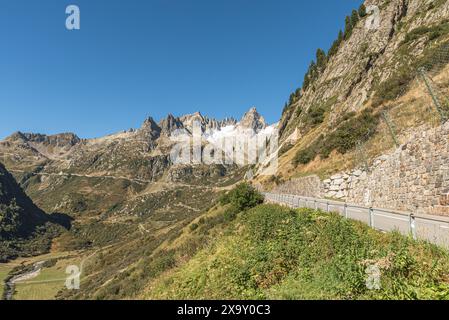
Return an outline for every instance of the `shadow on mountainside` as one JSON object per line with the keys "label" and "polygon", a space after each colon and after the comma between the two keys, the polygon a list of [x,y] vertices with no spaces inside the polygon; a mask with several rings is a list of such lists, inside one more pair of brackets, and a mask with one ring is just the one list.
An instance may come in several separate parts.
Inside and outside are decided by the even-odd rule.
{"label": "shadow on mountainside", "polygon": [[56,213],[49,215],[35,205],[18,184],[14,178],[0,162],[0,262],[4,262],[11,259],[21,256],[31,256],[41,254],[46,252],[50,249],[52,239],[61,233],[65,229],[69,230],[71,227],[72,218],[66,214]]}

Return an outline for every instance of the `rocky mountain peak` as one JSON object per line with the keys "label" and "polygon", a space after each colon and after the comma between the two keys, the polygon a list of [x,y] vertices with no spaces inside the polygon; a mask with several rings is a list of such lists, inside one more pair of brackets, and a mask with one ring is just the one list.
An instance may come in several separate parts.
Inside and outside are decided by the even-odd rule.
{"label": "rocky mountain peak", "polygon": [[249,111],[245,113],[238,125],[239,125],[240,128],[247,129],[253,129],[254,131],[258,131],[267,127],[267,125],[264,118],[258,113],[256,108],[252,107]]}
{"label": "rocky mountain peak", "polygon": [[141,128],[141,132],[142,130],[145,134],[149,134],[151,138],[157,138],[160,136],[161,130],[161,129],[152,117],[148,117],[144,122]]}
{"label": "rocky mountain peak", "polygon": [[5,141],[17,141],[26,142],[27,140],[26,136],[21,132],[20,131],[16,131],[18,132],[15,132],[11,135],[6,138],[5,137]]}
{"label": "rocky mountain peak", "polygon": [[186,128],[190,131],[192,131],[194,122],[198,122],[200,124],[202,132],[206,132],[212,130],[219,130],[223,127],[230,125],[234,125],[238,122],[232,118],[226,118],[223,120],[218,120],[204,116],[199,112],[195,112],[195,113],[183,116],[180,119]]}
{"label": "rocky mountain peak", "polygon": [[166,118],[160,121],[159,126],[161,129],[161,134],[164,135],[169,136],[172,132],[176,130],[182,129],[185,127],[184,126],[181,120],[177,117],[175,117],[171,114],[169,114]]}
{"label": "rocky mountain peak", "polygon": [[13,141],[28,142],[45,145],[49,145],[59,147],[71,147],[79,143],[81,140],[78,136],[73,133],[63,133],[52,135],[48,135],[36,133],[23,133],[19,131],[14,133],[4,140]]}

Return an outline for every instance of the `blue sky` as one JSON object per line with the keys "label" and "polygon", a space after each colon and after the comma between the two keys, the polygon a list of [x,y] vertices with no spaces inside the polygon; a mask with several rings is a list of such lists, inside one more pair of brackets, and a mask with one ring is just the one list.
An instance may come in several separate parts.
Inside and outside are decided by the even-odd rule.
{"label": "blue sky", "polygon": [[[197,111],[212,117],[221,118],[228,116],[239,118],[253,105],[271,123],[278,121],[284,104],[291,92],[300,86],[305,72],[318,47],[328,49],[344,22],[344,17],[361,4],[362,0],[188,0],[46,0],[40,1],[18,0],[0,0],[0,37],[2,45],[0,52],[0,139],[16,131],[48,133],[73,132],[84,138],[96,137],[141,125],[145,117],[150,115],[159,120],[168,113],[180,115]],[[65,28],[65,7],[70,4],[78,5],[81,12],[81,30],[69,31]]]}

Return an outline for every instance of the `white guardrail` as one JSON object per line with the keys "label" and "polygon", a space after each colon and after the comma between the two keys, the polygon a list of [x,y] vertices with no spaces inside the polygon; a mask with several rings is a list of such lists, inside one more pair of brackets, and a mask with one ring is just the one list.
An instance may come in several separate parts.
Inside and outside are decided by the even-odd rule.
{"label": "white guardrail", "polygon": [[349,204],[344,202],[307,197],[287,194],[263,193],[266,201],[281,204],[293,208],[303,208],[320,209],[326,212],[334,212],[338,213],[346,218],[360,221],[366,223],[372,228],[386,232],[396,230],[405,235],[411,235],[415,239],[422,239],[449,249],[449,218],[429,215],[416,214],[377,208],[371,208]]}

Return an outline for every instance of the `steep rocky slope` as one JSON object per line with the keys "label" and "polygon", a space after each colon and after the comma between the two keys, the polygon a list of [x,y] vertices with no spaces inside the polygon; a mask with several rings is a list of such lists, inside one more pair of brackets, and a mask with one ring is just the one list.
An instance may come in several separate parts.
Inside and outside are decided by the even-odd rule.
{"label": "steep rocky slope", "polygon": [[[365,2],[365,8],[375,4],[379,9],[379,27],[374,29],[368,28],[366,24],[373,19],[374,13],[357,19],[347,39],[342,41],[334,53],[328,54],[318,73],[308,86],[299,91],[284,112],[281,120],[280,129],[284,138],[293,132],[297,126],[303,134],[307,131],[306,120],[307,111],[317,105],[323,106],[328,114],[326,124],[335,125],[345,113],[358,110],[380,102],[375,100],[381,93],[378,89],[390,89],[394,83],[390,83],[390,88],[384,88],[380,85],[391,79],[405,68],[409,67],[419,69],[417,63],[422,62],[423,54],[435,49],[439,44],[447,40],[449,27],[449,5],[448,1],[418,0],[369,0]],[[403,82],[409,81],[404,77]]]}
{"label": "steep rocky slope", "polygon": [[[258,177],[256,181],[270,187],[292,178],[315,174],[324,179],[337,172],[370,165],[375,158],[392,150],[398,145],[407,141],[415,127],[424,130],[441,125],[441,112],[447,113],[447,96],[449,92],[449,71],[446,66],[449,61],[449,2],[428,0],[367,0],[361,8],[348,16],[345,31],[341,32],[328,53],[318,49],[316,59],[305,76],[303,87],[292,94],[284,109],[280,123],[281,143],[278,175],[270,177]],[[443,110],[437,110],[428,87],[429,82]],[[369,11],[370,6],[376,6],[378,10]]]}
{"label": "steep rocky slope", "polygon": [[36,226],[43,223],[47,220],[45,213],[36,206],[34,204],[23,191],[16,182],[13,176],[4,167],[0,162],[0,239],[4,239],[19,236],[28,236]]}

